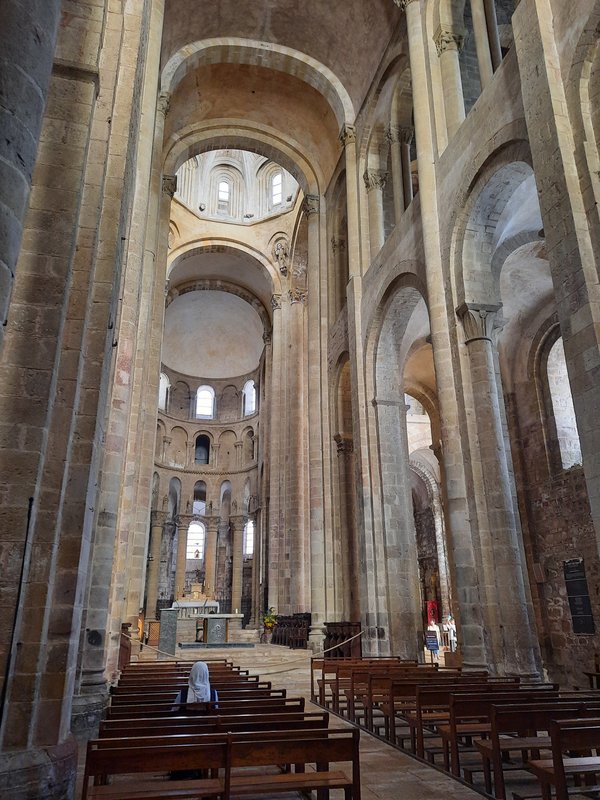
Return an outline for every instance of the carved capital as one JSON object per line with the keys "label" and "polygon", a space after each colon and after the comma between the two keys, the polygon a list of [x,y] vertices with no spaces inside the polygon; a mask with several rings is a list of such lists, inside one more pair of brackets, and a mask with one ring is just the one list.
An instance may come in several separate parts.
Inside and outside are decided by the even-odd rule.
{"label": "carved capital", "polygon": [[351,438],[338,433],[333,436],[334,440],[337,446],[337,453],[340,455],[348,455],[354,452],[353,441]]}
{"label": "carved capital", "polygon": [[157,109],[165,118],[168,113],[170,107],[170,103],[171,95],[167,92],[163,92],[159,94],[157,101]]}
{"label": "carved capital", "polygon": [[364,182],[368,192],[372,191],[374,189],[384,190],[387,179],[387,172],[377,169],[367,169],[363,175]]}
{"label": "carved capital", "polygon": [[318,195],[306,195],[303,202],[302,207],[302,211],[308,216],[314,213],[318,213],[320,209],[320,200]]}
{"label": "carved capital", "polygon": [[162,182],[162,189],[163,193],[168,194],[172,199],[177,189],[177,175],[163,175]]}
{"label": "carved capital", "polygon": [[308,293],[306,289],[294,288],[288,291],[290,304],[301,303],[306,303]]}
{"label": "carved capital", "polygon": [[155,510],[151,510],[151,526],[154,527],[158,526],[162,527],[167,520],[167,514],[165,511]]}
{"label": "carved capital", "polygon": [[271,297],[271,305],[273,310],[281,309],[281,294],[273,294]]}
{"label": "carved capital", "polygon": [[356,129],[354,125],[344,124],[340,130],[339,139],[343,146],[345,147],[347,144],[356,142]]}
{"label": "carved capital", "polygon": [[385,137],[386,141],[390,144],[399,143],[409,145],[411,144],[414,136],[414,128],[411,126],[394,126],[390,125],[386,130]]}
{"label": "carved capital", "polygon": [[463,49],[465,41],[464,31],[462,32],[455,31],[450,28],[445,28],[439,27],[436,32],[433,38],[439,56],[447,50],[454,50],[459,52]]}
{"label": "carved capital", "polygon": [[331,240],[331,245],[333,254],[336,254],[338,251],[343,252],[346,247],[346,240],[343,238],[336,238],[334,235]]}
{"label": "carved capital", "polygon": [[463,326],[465,334],[465,343],[468,344],[474,341],[483,340],[492,341],[492,333],[496,314],[501,306],[475,303],[464,303],[455,310]]}
{"label": "carved capital", "polygon": [[405,10],[407,6],[413,2],[418,2],[418,0],[393,0],[394,3],[403,11]]}

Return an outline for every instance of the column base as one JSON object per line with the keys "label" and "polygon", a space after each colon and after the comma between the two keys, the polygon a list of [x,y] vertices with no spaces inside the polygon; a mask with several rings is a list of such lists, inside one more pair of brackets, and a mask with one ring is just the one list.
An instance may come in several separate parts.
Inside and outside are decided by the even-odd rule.
{"label": "column base", "polygon": [[75,738],[70,734],[66,741],[58,745],[0,753],[0,796],[9,797],[13,800],[71,800],[74,796],[77,771],[77,760],[78,750]]}
{"label": "column base", "polygon": [[307,648],[315,652],[322,650],[325,638],[325,626],[321,623],[316,623],[311,625],[308,637]]}
{"label": "column base", "polygon": [[94,738],[98,735],[99,725],[109,701],[109,695],[108,688],[106,685],[93,693],[82,695],[75,695],[73,699],[71,722],[71,729],[76,738],[86,741],[90,738]]}

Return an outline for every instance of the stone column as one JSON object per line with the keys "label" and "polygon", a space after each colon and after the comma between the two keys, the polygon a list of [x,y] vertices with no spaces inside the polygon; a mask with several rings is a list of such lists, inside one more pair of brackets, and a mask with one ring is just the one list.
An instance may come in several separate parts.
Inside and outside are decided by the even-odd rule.
{"label": "stone column", "polygon": [[426,273],[431,332],[441,424],[443,463],[442,475],[447,501],[448,534],[454,562],[456,594],[459,615],[457,619],[461,640],[461,652],[465,666],[486,668],[488,664],[478,575],[480,567],[472,522],[474,511],[468,494],[464,464],[466,459],[460,413],[457,400],[459,393],[452,356],[453,344],[450,333],[441,249],[434,140],[435,124],[430,106],[427,73],[427,57],[423,46],[425,24],[422,0],[396,0],[397,4],[406,9],[414,109],[415,130],[419,176],[424,249],[427,268]]}
{"label": "stone column", "polygon": [[238,469],[242,467],[243,459],[243,454],[242,450],[243,446],[243,442],[236,442],[234,446],[235,448],[235,459],[236,465]]}
{"label": "stone column", "polygon": [[150,550],[148,560],[147,584],[146,597],[146,613],[147,619],[151,620],[156,619],[156,607],[158,596],[158,583],[162,540],[164,525],[166,521],[166,512],[153,510],[151,514],[150,545]]}
{"label": "stone column", "polygon": [[353,442],[351,438],[339,433],[333,437],[336,443],[338,459],[340,526],[340,537],[339,548],[335,548],[341,560],[341,595],[342,605],[339,610],[341,619],[355,621],[360,620],[360,609],[358,593],[358,580],[357,569],[358,559],[355,520],[354,495],[353,477],[354,473]]}
{"label": "stone column", "polygon": [[285,559],[283,541],[284,531],[283,492],[282,480],[283,440],[284,393],[283,382],[284,378],[283,365],[284,336],[282,320],[281,294],[274,294],[271,299],[272,315],[272,336],[269,405],[269,445],[268,449],[269,487],[268,555],[266,571],[268,572],[268,605],[278,610],[280,595],[280,574],[278,565]]}
{"label": "stone column", "polygon": [[206,528],[205,557],[205,567],[204,590],[208,596],[214,595],[216,584],[216,562],[217,540],[219,517],[205,517],[204,521]]}
{"label": "stone column", "polygon": [[423,649],[421,595],[419,583],[418,557],[410,488],[408,447],[406,419],[406,404],[393,375],[381,376],[384,381],[388,381],[387,396],[378,396],[375,402],[380,457],[383,516],[382,534],[378,539],[380,563],[375,567],[379,584],[379,592],[383,599],[379,616],[379,624],[387,633],[385,644],[390,654],[412,659],[419,658]]}
{"label": "stone column", "polygon": [[242,602],[243,578],[243,540],[244,528],[247,518],[241,515],[230,516],[230,527],[232,546],[232,574],[231,597],[231,613],[241,613]]}
{"label": "stone column", "polygon": [[287,410],[290,420],[287,427],[288,447],[286,474],[286,500],[285,504],[286,550],[287,562],[283,568],[287,573],[284,579],[288,584],[287,597],[283,607],[276,609],[279,613],[290,614],[305,611],[308,605],[309,577],[309,529],[305,511],[305,489],[306,485],[305,440],[308,396],[306,391],[305,354],[305,317],[307,294],[305,289],[295,288],[288,291],[288,344],[286,364],[286,380],[288,395]]}
{"label": "stone column", "polygon": [[[434,39],[439,57],[444,93],[443,91],[448,136],[449,140],[458,129],[465,118],[465,109],[459,61],[459,53],[464,44],[464,33],[447,28],[439,27],[435,35]],[[414,80],[413,80],[413,98],[415,93]],[[418,47],[423,48],[422,40]]]}
{"label": "stone column", "polygon": [[395,222],[398,224],[406,206],[405,204],[403,171],[402,152],[402,136],[400,127],[391,125],[386,132],[386,138],[390,146],[391,171],[393,191]]}
{"label": "stone column", "polygon": [[[487,602],[494,618],[498,621],[499,630],[490,630],[489,635],[497,640],[497,651],[501,663],[496,665],[507,674],[524,675],[537,675],[537,670],[532,609],[528,606],[525,588],[525,566],[522,561],[512,498],[508,462],[509,455],[505,448],[491,335],[494,319],[499,306],[465,303],[456,310],[463,325],[470,364],[474,409],[478,435],[478,451],[484,486],[476,487],[482,494],[482,504],[486,509],[490,542],[482,541],[484,566],[488,581],[493,582],[487,594]],[[486,534],[485,528],[481,532],[483,538]]]}
{"label": "stone column", "polygon": [[400,148],[402,163],[402,171],[404,191],[404,203],[406,208],[412,202],[413,196],[413,191],[411,167],[410,148],[414,134],[414,128],[405,126],[398,129],[401,140],[401,144]]}
{"label": "stone column", "polygon": [[[488,38],[491,56],[492,66],[494,73],[502,62],[502,54],[499,35],[496,12],[495,0],[483,0],[485,10]],[[515,8],[519,1],[515,0]]]}
{"label": "stone column", "polygon": [[486,10],[484,4],[484,0],[470,0],[479,72],[481,88],[482,92],[489,83],[493,75],[493,69],[486,16]]}
{"label": "stone column", "polygon": [[2,234],[0,238],[0,347],[4,337],[7,314],[31,186],[33,172],[52,67],[54,51],[61,9],[61,0],[48,0],[30,7],[21,0],[5,0],[2,9],[2,24],[0,28],[0,72],[3,77],[0,104],[0,215],[2,221]]}
{"label": "stone column", "polygon": [[359,200],[359,190],[357,168],[356,131],[353,125],[345,124],[342,129],[339,137],[344,149],[346,172],[347,228],[347,239],[349,274],[350,278],[361,273],[360,240],[359,242],[360,217],[358,204]]}
{"label": "stone column", "polygon": [[178,515],[176,519],[177,531],[177,551],[176,562],[175,585],[175,601],[181,599],[185,583],[185,578],[187,554],[187,540],[188,528],[193,518],[188,515]]}
{"label": "stone column", "polygon": [[363,178],[367,189],[369,216],[369,235],[371,260],[373,260],[382,248],[385,241],[383,202],[383,191],[387,177],[387,173],[379,169],[369,169],[364,172]]}

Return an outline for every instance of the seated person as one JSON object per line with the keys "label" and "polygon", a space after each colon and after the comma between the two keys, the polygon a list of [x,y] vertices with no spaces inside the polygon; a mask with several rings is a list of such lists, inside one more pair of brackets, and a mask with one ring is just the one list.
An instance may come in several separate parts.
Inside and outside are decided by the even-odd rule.
{"label": "seated person", "polygon": [[188,685],[187,700],[188,703],[210,702],[216,702],[218,698],[216,690],[211,689],[209,675],[208,665],[202,661],[197,661],[191,668]]}

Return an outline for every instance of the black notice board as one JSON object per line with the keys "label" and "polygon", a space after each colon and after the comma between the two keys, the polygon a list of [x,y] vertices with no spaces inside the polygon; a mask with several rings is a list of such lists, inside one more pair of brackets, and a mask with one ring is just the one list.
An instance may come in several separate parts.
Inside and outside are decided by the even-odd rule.
{"label": "black notice board", "polygon": [[565,580],[574,633],[583,634],[595,634],[595,628],[585,571],[584,560],[580,558],[574,558],[563,562]]}
{"label": "black notice board", "polygon": [[436,631],[425,631],[425,639],[426,649],[433,652],[437,652],[439,649],[439,643]]}

